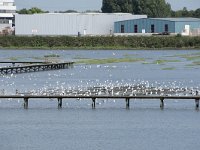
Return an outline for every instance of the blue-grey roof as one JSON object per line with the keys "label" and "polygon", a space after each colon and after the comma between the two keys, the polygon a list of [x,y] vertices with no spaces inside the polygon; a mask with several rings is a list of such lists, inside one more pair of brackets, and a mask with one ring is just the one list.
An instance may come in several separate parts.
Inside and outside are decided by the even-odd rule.
{"label": "blue-grey roof", "polygon": [[185,17],[183,18],[148,18],[150,19],[163,20],[173,21],[178,22],[200,22],[200,18],[191,18]]}
{"label": "blue-grey roof", "polygon": [[200,22],[200,18],[195,18],[187,17],[184,17],[180,18],[142,18],[132,19],[120,21],[116,21],[116,23],[119,22],[129,21],[134,20],[143,20],[141,19],[148,20],[148,19],[155,20],[162,20],[176,22]]}

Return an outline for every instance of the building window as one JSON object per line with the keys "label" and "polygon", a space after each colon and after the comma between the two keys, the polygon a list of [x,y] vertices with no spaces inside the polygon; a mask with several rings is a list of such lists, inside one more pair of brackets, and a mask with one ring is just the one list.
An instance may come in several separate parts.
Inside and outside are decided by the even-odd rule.
{"label": "building window", "polygon": [[155,31],[155,25],[153,23],[151,26],[151,33],[154,33]]}
{"label": "building window", "polygon": [[121,33],[124,33],[125,32],[124,27],[124,25],[121,25]]}
{"label": "building window", "polygon": [[165,32],[168,32],[169,28],[168,29],[168,24],[165,24]]}
{"label": "building window", "polygon": [[134,33],[138,33],[138,25],[134,25]]}

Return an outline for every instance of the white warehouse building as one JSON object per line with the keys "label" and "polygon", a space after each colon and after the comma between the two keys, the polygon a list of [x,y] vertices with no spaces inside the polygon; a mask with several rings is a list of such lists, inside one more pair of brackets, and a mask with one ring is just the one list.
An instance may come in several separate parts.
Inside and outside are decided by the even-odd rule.
{"label": "white warehouse building", "polygon": [[73,36],[77,36],[78,34],[91,36],[94,35],[109,35],[113,34],[114,30],[114,22],[132,19],[147,18],[147,16],[145,15],[134,15],[127,13],[49,13],[45,14],[38,14],[28,15],[16,14],[15,17],[15,35],[26,36],[36,35],[47,36],[57,36],[64,35]]}

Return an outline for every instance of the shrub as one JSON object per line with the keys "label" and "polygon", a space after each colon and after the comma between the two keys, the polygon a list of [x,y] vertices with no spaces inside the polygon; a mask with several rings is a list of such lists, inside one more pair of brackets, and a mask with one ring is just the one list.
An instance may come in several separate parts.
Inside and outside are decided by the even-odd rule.
{"label": "shrub", "polygon": [[19,36],[1,36],[0,39],[0,47],[5,48],[13,47],[18,48],[46,48],[53,49],[58,48],[62,49],[79,48],[89,48],[87,49],[96,48],[100,48],[105,49],[109,48],[118,49],[122,48],[123,49],[139,49],[164,48],[200,48],[200,37],[186,37],[180,36],[176,35],[178,36],[153,36],[149,37],[137,36],[118,36],[116,37],[112,36],[106,37],[102,36],[94,37],[72,37],[66,36],[52,37],[46,36],[48,37],[36,36],[31,37]]}

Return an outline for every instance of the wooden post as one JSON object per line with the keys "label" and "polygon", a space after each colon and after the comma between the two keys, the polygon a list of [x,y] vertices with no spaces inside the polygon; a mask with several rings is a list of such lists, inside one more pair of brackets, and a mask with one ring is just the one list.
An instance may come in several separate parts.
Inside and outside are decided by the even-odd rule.
{"label": "wooden post", "polygon": [[15,67],[15,63],[13,61],[12,66]]}
{"label": "wooden post", "polygon": [[160,98],[160,108],[163,109],[164,107],[164,98]]}
{"label": "wooden post", "polygon": [[24,98],[24,109],[28,109],[28,98]]}
{"label": "wooden post", "polygon": [[126,109],[129,109],[130,107],[130,98],[126,98]]}
{"label": "wooden post", "polygon": [[95,109],[96,107],[96,101],[95,103],[96,99],[97,98],[92,98],[92,108]]}
{"label": "wooden post", "polygon": [[199,109],[199,99],[195,99],[196,110],[197,109]]}
{"label": "wooden post", "polygon": [[[196,98],[195,101],[196,109],[199,109],[199,98]],[[196,91],[196,96],[198,96],[198,91]]]}
{"label": "wooden post", "polygon": [[58,98],[58,109],[62,108],[62,98]]}

